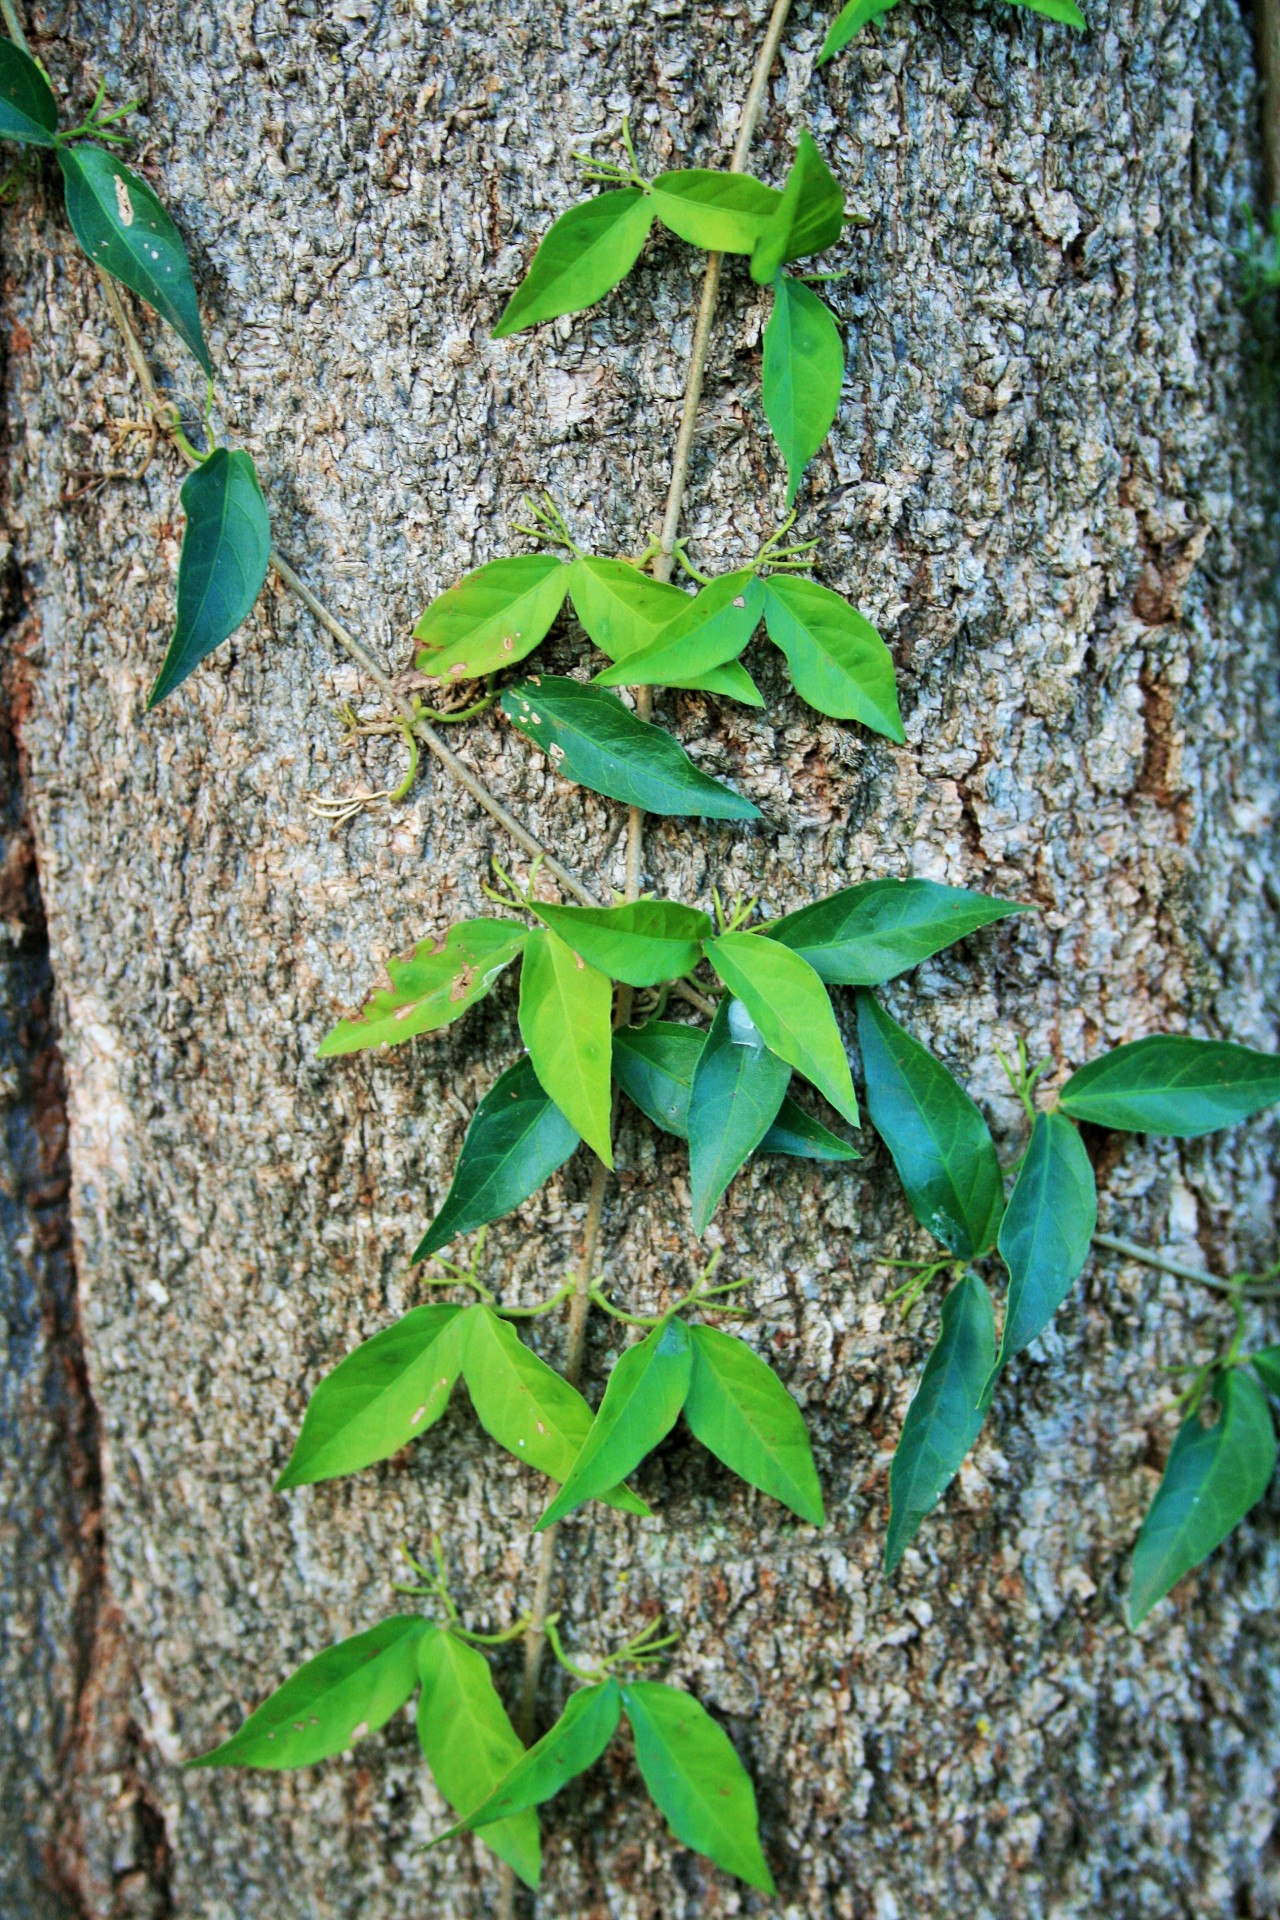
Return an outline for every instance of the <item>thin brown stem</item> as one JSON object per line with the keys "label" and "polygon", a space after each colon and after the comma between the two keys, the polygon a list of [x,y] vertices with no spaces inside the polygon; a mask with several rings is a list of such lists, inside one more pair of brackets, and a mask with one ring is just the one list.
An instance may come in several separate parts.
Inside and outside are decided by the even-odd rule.
{"label": "thin brown stem", "polygon": [[1280,1285],[1264,1280],[1242,1277],[1237,1280],[1224,1279],[1191,1265],[1155,1252],[1138,1244],[1105,1232],[1095,1232],[1092,1237],[1094,1245],[1119,1254],[1128,1259],[1171,1276],[1187,1280],[1211,1290],[1237,1297],[1260,1299],[1280,1297]]}

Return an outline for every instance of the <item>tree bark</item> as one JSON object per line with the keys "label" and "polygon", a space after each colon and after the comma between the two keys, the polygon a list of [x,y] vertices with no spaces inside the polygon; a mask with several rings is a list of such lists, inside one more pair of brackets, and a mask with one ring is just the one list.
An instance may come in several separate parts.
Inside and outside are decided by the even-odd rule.
{"label": "tree bark", "polygon": [[[307,1654],[397,1609],[398,1550],[438,1532],[470,1624],[499,1627],[530,1601],[543,1485],[489,1445],[461,1400],[427,1440],[378,1471],[280,1497],[271,1491],[311,1388],[348,1349],[424,1296],[406,1258],[446,1188],[469,1112],[519,1045],[509,987],[442,1036],[382,1056],[316,1063],[316,1044],[390,954],[483,906],[487,858],[511,854],[484,814],[429,764],[406,804],[331,827],[312,796],[395,785],[401,756],[386,739],[343,748],[338,707],[379,701],[295,602],[271,585],[247,627],[152,716],[142,706],[167,642],[180,533],[178,461],[162,448],[137,480],[89,478],[140,461],[139,394],[43,163],[6,216],[8,525],[20,576],[7,622],[14,806],[33,831],[68,1090],[69,1236],[60,1253],[2,1269],[37,1334],[13,1354],[5,1558],[3,1880],[15,1912],[256,1920],[492,1912],[493,1858],[470,1838],[422,1856],[445,1817],[404,1716],[348,1759],[293,1776],[180,1772]],[[851,341],[843,409],[803,495],[820,575],[876,621],[896,654],[909,744],[900,750],[804,708],[763,643],[752,657],[768,710],[661,693],[657,716],[764,809],[763,826],[652,822],[644,884],[691,901],[744,889],[775,913],[866,876],[918,873],[1034,903],[890,989],[887,1002],[972,1088],[1012,1156],[1021,1119],[993,1051],[1019,1034],[1063,1076],[1109,1044],[1167,1028],[1277,1044],[1276,405],[1261,342],[1235,297],[1230,249],[1261,165],[1251,30],[1234,8],[1142,3],[1077,36],[1016,8],[900,8],[815,77],[825,13],[798,14],[755,147],[755,171],[780,183],[798,124],[809,123],[856,207],[872,216],[829,261]],[[558,1596],[570,1645],[601,1653],[659,1609],[683,1635],[671,1669],[724,1721],[756,1780],[779,1900],[755,1897],[670,1841],[623,1744],[547,1809],[543,1915],[1133,1916],[1269,1914],[1280,1904],[1275,1499],[1133,1636],[1121,1619],[1128,1553],[1175,1427],[1164,1364],[1209,1352],[1223,1312],[1212,1296],[1106,1255],[1001,1388],[979,1446],[890,1585],[879,1578],[889,1458],[936,1322],[936,1297],[903,1324],[877,1258],[920,1248],[887,1157],[869,1135],[852,1170],[764,1160],[736,1182],[709,1235],[728,1275],[755,1274],[745,1327],[804,1404],[829,1508],[820,1532],[743,1488],[678,1432],[640,1476],[659,1517],[642,1522],[593,1506],[562,1530]],[[589,315],[498,344],[487,336],[538,235],[581,190],[570,149],[605,140],[627,108],[647,168],[726,162],[764,8],[512,4],[469,13],[409,0],[186,7],[75,0],[28,18],[33,43],[73,102],[141,95],[135,152],[188,238],[230,435],[258,461],[280,546],[338,613],[405,670],[417,613],[468,567],[515,549],[522,494],[547,485],[588,548],[638,553],[661,511],[701,264],[660,237],[626,287]],[[1222,1271],[1274,1257],[1277,1124],[1268,1120],[1196,1144],[1094,1136],[1104,1225]],[[685,526],[702,565],[731,565],[782,518],[784,482],[758,407],[762,298],[737,264],[726,270]],[[638,1312],[684,1287],[698,1263],[680,1151],[625,1111],[601,1239],[605,1281]],[[622,810],[564,782],[491,712],[454,744],[593,891],[622,884]],[[545,1296],[574,1261],[590,1177],[582,1155],[488,1242],[486,1276],[508,1301]],[[186,407],[200,400],[189,361],[140,315],[153,363]],[[584,1383],[597,1399],[619,1331],[594,1317]],[[586,641],[563,620],[541,663],[569,672]],[[551,1315],[532,1336],[554,1364],[564,1323]],[[23,893],[27,952],[42,910]],[[517,1647],[497,1667],[513,1701]]]}

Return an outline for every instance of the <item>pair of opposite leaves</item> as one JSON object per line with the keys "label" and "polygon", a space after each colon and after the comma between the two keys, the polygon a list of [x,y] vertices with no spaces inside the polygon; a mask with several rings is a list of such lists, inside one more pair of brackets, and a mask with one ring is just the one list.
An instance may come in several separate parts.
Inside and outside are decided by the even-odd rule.
{"label": "pair of opposite leaves", "polygon": [[771,1893],[774,1886],[760,1846],[754,1788],[726,1734],[690,1694],[662,1683],[604,1678],[571,1694],[561,1717],[535,1745],[525,1750],[499,1698],[485,1657],[459,1633],[414,1616],[398,1616],[322,1652],[304,1664],[254,1712],[230,1739],[188,1765],[196,1767],[246,1766],[277,1769],[307,1766],[340,1753],[387,1723],[420,1690],[416,1716],[420,1747],[442,1796],[461,1817],[434,1845],[473,1828],[531,1888],[539,1884],[542,1854],[536,1808],[600,1759],[625,1712],[633,1733],[637,1763],[646,1786],[677,1839],[754,1886]]}

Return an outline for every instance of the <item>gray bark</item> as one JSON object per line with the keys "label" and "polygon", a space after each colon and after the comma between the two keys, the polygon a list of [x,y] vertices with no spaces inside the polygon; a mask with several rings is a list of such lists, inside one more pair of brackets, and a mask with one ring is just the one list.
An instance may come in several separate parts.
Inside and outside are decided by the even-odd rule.
{"label": "gray bark", "polygon": [[[151,719],[142,704],[166,643],[180,531],[173,457],[63,504],[82,477],[138,458],[109,437],[140,405],[94,281],[62,227],[54,169],[39,167],[7,216],[9,521],[24,603],[9,622],[9,689],[57,992],[67,1082],[73,1263],[21,1258],[5,1275],[35,1334],[13,1344],[5,1565],[3,1889],[14,1912],[262,1919],[492,1912],[492,1858],[473,1840],[419,1854],[444,1817],[404,1718],[350,1759],[291,1777],[180,1772],[305,1655],[393,1610],[398,1544],[440,1532],[470,1621],[500,1625],[529,1601],[543,1487],[485,1441],[464,1406],[385,1469],[284,1497],[270,1491],[312,1386],[351,1347],[422,1296],[406,1257],[446,1186],[470,1109],[518,1044],[509,988],[442,1037],[381,1057],[318,1065],[315,1044],[391,953],[477,909],[489,852],[511,849],[430,764],[407,805],[331,830],[309,797],[399,777],[387,742],[342,751],[338,704],[378,705],[297,605],[272,588],[246,629]],[[1107,1044],[1171,1026],[1277,1044],[1275,408],[1253,323],[1234,300],[1229,249],[1259,166],[1251,37],[1233,7],[1146,2],[1077,37],[1012,8],[902,8],[815,79],[824,16],[798,11],[756,148],[757,171],[780,181],[796,124],[808,121],[870,228],[847,231],[834,295],[852,329],[844,407],[805,494],[823,581],[851,595],[894,647],[910,741],[903,751],[810,713],[760,646],[767,713],[660,695],[659,717],[763,806],[764,827],[652,825],[645,883],[691,901],[742,887],[779,912],[864,875],[918,873],[1034,901],[1037,913],[972,940],[892,989],[888,1002],[973,1088],[1012,1153],[1020,1118],[992,1051],[1020,1032],[1064,1074]],[[1174,1429],[1163,1363],[1207,1352],[1222,1316],[1210,1295],[1106,1257],[1001,1389],[981,1444],[890,1587],[878,1580],[889,1459],[937,1311],[899,1322],[875,1257],[919,1248],[888,1161],[871,1143],[851,1171],[765,1161],[738,1181],[710,1234],[729,1274],[755,1273],[750,1331],[805,1405],[829,1506],[825,1531],[800,1527],[675,1436],[641,1477],[660,1517],[643,1523],[593,1507],[563,1533],[559,1593],[570,1643],[601,1652],[659,1608],[683,1634],[672,1668],[725,1722],[756,1779],[779,1900],[756,1898],[669,1843],[623,1746],[549,1809],[542,1915],[1188,1916],[1277,1912],[1273,1785],[1280,1762],[1274,1501],[1133,1637],[1120,1618],[1128,1553]],[[504,344],[487,335],[539,232],[579,191],[571,154],[631,111],[646,165],[724,164],[763,20],[758,6],[451,10],[405,0],[205,8],[76,0],[31,22],[35,44],[71,97],[142,95],[139,154],[188,237],[231,432],[259,462],[280,545],[333,607],[405,668],[412,620],[461,571],[511,549],[523,491],[549,485],[586,546],[635,553],[660,515],[697,286],[697,257],[660,238],[626,288],[589,316]],[[1105,1223],[1221,1270],[1273,1254],[1277,1127],[1268,1121],[1198,1144],[1095,1139]],[[782,516],[782,485],[757,404],[762,297],[729,271],[691,484],[688,530],[705,565],[729,565]],[[638,1311],[686,1283],[697,1264],[679,1152],[625,1115],[601,1268]],[[621,884],[620,810],[562,782],[490,715],[461,744],[482,775],[590,885]],[[588,1179],[580,1159],[491,1239],[489,1277],[509,1300],[542,1296],[574,1260]],[[613,1323],[592,1325],[586,1379],[594,1398],[619,1340]],[[184,403],[197,389],[171,337],[147,335]],[[543,661],[568,671],[585,643],[566,621]],[[535,1337],[555,1362],[563,1329],[553,1316]]]}

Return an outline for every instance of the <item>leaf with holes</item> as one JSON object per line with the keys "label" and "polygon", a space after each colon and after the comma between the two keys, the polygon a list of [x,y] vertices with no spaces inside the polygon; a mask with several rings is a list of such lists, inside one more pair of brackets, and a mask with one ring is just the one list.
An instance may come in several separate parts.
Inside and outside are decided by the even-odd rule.
{"label": "leaf with holes", "polygon": [[429,1844],[434,1847],[468,1829],[482,1832],[495,1820],[509,1818],[554,1796],[571,1779],[584,1772],[599,1759],[617,1727],[622,1699],[616,1680],[609,1679],[600,1684],[582,1688],[571,1695],[559,1720],[520,1760],[479,1807]]}
{"label": "leaf with holes", "polygon": [[[423,1634],[417,1651],[421,1690],[416,1714],[420,1747],[442,1797],[463,1817],[483,1802],[526,1752],[496,1691],[486,1657],[444,1627],[432,1626]],[[528,1887],[537,1888],[540,1876],[541,1854],[538,1818],[531,1808],[486,1826],[483,1839]]]}
{"label": "leaf with holes", "polygon": [[473,679],[519,662],[541,643],[556,619],[568,590],[571,568],[554,555],[536,554],[495,560],[472,572],[430,604],[413,631],[421,645],[416,661],[419,670],[446,683]]}
{"label": "leaf with holes", "polygon": [[709,169],[694,169],[660,174],[651,184],[651,200],[658,219],[681,240],[708,251],[751,254],[763,227],[781,200],[780,194],[749,175]]}
{"label": "leaf with holes", "polygon": [[771,1894],[776,1890],[760,1846],[754,1788],[727,1735],[691,1695],[662,1683],[640,1680],[622,1687],[622,1701],[634,1734],[637,1763],[649,1791],[677,1839],[751,1885]]}
{"label": "leaf with holes", "polygon": [[659,1128],[682,1139],[688,1139],[688,1115],[694,1073],[708,1036],[703,1030],[672,1022],[652,1019],[639,1028],[622,1028],[615,1032],[613,1042],[613,1069],[615,1080],[637,1107]]}
{"label": "leaf with holes", "polygon": [[1071,1117],[1112,1129],[1190,1138],[1235,1124],[1280,1099],[1280,1057],[1231,1043],[1198,1039],[1183,1035],[1157,1035],[1119,1046],[1075,1072],[1060,1092],[1060,1106]]}
{"label": "leaf with holes", "polygon": [[879,985],[982,927],[1033,909],[1020,903],[1001,900],[923,879],[884,879],[860,883],[804,907],[765,927],[768,937],[798,951],[828,984]]}
{"label": "leaf with holes", "polygon": [[608,908],[577,908],[538,903],[535,911],[582,958],[612,978],[640,989],[680,978],[700,963],[702,941],[713,931],[709,915],[669,900],[642,899]]}
{"label": "leaf with holes", "polygon": [[683,1412],[693,1435],[740,1479],[774,1497],[815,1527],[824,1524],[823,1504],[807,1432],[798,1406],[771,1368],[745,1342],[701,1323],[689,1329],[692,1346],[692,1373]]}
{"label": "leaf with holes", "polygon": [[244,622],[256,601],[267,574],[271,543],[269,517],[252,459],[242,451],[219,448],[188,476],[179,495],[186,521],[179,562],[175,631],[146,705],[150,711]]}
{"label": "leaf with holes", "polygon": [[603,193],[570,209],[556,220],[540,244],[526,276],[509,301],[492,335],[497,340],[548,320],[592,306],[626,278],[642,250],[655,213],[649,196],[636,188],[624,188]]}
{"label": "leaf with holes", "polygon": [[452,1240],[512,1212],[541,1187],[575,1150],[581,1137],[542,1088],[527,1055],[506,1071],[482,1099],[469,1125],[446,1200],[412,1255],[414,1261],[424,1260]]}
{"label": "leaf with holes", "polygon": [[828,435],[839,407],[846,353],[837,322],[827,306],[806,284],[783,273],[775,283],[773,308],[763,338],[762,392],[764,411],[774,438],[786,461],[788,473],[787,506],[793,505],[805,469]]}
{"label": "leaf with holes", "polygon": [[666,1436],[675,1423],[688,1391],[692,1361],[689,1331],[679,1319],[660,1323],[639,1344],[622,1353],[611,1374],[596,1418],[565,1483],[539,1519],[536,1531],[541,1531],[613,1485],[625,1479]]}
{"label": "leaf with holes", "polygon": [[11,40],[0,38],[0,138],[32,146],[51,147],[55,146],[58,127],[57,104],[46,77],[34,59]]}
{"label": "leaf with holes", "polygon": [[1093,1169],[1077,1128],[1059,1112],[1039,1113],[998,1233],[998,1248],[1010,1277],[997,1371],[1038,1336],[1062,1304],[1084,1268],[1097,1220],[1097,1199]]}
{"label": "leaf with holes", "polygon": [[757,1149],[778,1116],[790,1082],[791,1068],[768,1048],[745,1005],[728,994],[722,1001],[695,1066],[687,1113],[693,1222],[696,1233],[703,1234],[724,1191],[751,1153]]}
{"label": "leaf with holes", "polygon": [[406,954],[386,962],[391,987],[375,992],[357,1017],[343,1021],[322,1041],[317,1057],[327,1058],[381,1045],[395,1044],[451,1024],[488,992],[505,967],[521,953],[529,936],[527,928],[511,921],[471,920],[454,924],[441,942],[423,941]]}
{"label": "leaf with holes", "polygon": [[519,1024],[537,1079],[568,1121],[608,1166],[613,1166],[610,1138],[612,986],[608,978],[586,962],[548,928],[536,928],[528,935],[520,976]]}
{"label": "leaf with holes", "polygon": [[697,685],[707,674],[732,662],[749,642],[761,618],[764,601],[762,585],[751,570],[742,570],[718,577],[703,588],[680,610],[649,644],[624,656],[619,663],[596,676],[596,685],[654,685],[680,688]]}
{"label": "leaf with holes", "polygon": [[851,1125],[858,1125],[858,1108],[846,1053],[827,991],[814,969],[796,953],[759,933],[731,932],[705,942],[703,950],[727,988],[742,1002],[768,1048],[814,1084]]}
{"label": "leaf with holes", "polygon": [[994,1316],[990,1296],[978,1276],[969,1271],[950,1290],[943,1301],[939,1334],[906,1417],[890,1471],[890,1517],[885,1548],[885,1572],[892,1573],[921,1523],[945,1491],[977,1437],[986,1415],[983,1391],[995,1362]]}
{"label": "leaf with holes", "polygon": [[796,155],[779,200],[761,230],[752,252],[750,270],[752,278],[760,285],[771,284],[781,267],[799,257],[825,249],[839,240],[844,222],[844,206],[841,188],[824,162],[808,130],[800,132]]}
{"label": "leaf with holes", "polygon": [[877,630],[842,598],[808,579],[776,574],[765,581],[765,621],[769,638],[786,656],[795,690],[814,709],[832,717],[856,720],[901,745],[905,740],[898,704],[892,657]]}

